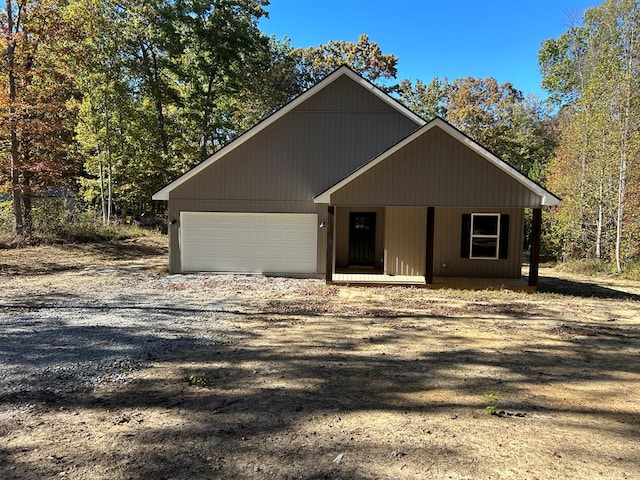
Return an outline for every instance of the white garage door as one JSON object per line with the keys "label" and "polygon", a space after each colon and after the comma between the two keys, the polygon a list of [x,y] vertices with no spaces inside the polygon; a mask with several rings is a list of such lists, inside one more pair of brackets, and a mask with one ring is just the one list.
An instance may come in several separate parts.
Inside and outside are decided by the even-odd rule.
{"label": "white garage door", "polygon": [[182,212],[180,219],[180,235],[182,272],[203,271],[255,273],[315,273],[317,262],[317,214],[291,214]]}

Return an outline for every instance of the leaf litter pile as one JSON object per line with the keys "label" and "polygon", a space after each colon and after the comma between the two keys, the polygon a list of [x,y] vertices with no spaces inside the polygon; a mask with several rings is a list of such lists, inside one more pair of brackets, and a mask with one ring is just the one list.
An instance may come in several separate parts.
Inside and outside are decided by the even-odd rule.
{"label": "leaf litter pile", "polygon": [[[0,252],[2,298],[0,315],[6,325],[18,318],[24,333],[51,349],[23,368],[60,372],[68,383],[95,370],[84,362],[80,371],[65,368],[74,351],[87,342],[98,366],[107,362],[118,339],[118,356],[153,352],[144,363],[124,363],[117,381],[99,381],[90,388],[49,391],[45,383],[21,397],[6,395],[8,385],[0,385],[0,479],[254,479],[575,478],[640,479],[640,287],[608,278],[606,289],[593,280],[543,268],[542,293],[434,290],[400,287],[328,287],[323,281],[226,275],[166,275],[164,250],[143,249],[138,239],[135,253],[119,258],[116,250],[84,249],[76,268],[73,264],[74,249],[49,247],[43,255],[55,266],[38,266],[36,250]],[[20,365],[22,335],[8,336],[0,348],[0,365]],[[109,321],[114,341],[103,335]],[[19,255],[30,256],[21,271]],[[100,338],[91,338],[92,331],[103,331]]]}

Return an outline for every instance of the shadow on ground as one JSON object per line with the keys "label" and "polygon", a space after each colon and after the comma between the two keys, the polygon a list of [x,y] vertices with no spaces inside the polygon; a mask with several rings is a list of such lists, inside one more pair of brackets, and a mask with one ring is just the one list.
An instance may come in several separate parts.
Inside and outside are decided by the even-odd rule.
{"label": "shadow on ground", "polygon": [[583,282],[546,276],[539,279],[539,292],[554,293],[579,297],[608,299],[625,300],[640,301],[640,295],[627,292],[617,289],[611,288],[598,284],[596,279],[591,282]]}
{"label": "shadow on ground", "polygon": [[[386,328],[382,319],[302,318],[295,314],[281,316],[281,322],[271,322],[272,312],[256,312],[251,319],[237,318],[234,330],[226,333],[223,340],[195,347],[196,339],[182,338],[170,341],[169,353],[155,359],[157,374],[141,377],[116,388],[98,390],[92,393],[37,391],[28,401],[41,403],[44,409],[107,412],[107,427],[122,425],[127,434],[119,437],[118,451],[131,452],[97,462],[112,462],[133,478],[204,478],[201,472],[218,468],[223,478],[260,478],[278,473],[278,478],[376,478],[348,465],[318,464],[318,458],[332,459],[342,451],[352,455],[358,428],[341,426],[344,418],[374,412],[394,417],[445,418],[482,414],[481,392],[496,390],[517,398],[521,390],[555,384],[560,388],[571,382],[605,383],[617,375],[640,374],[640,363],[629,361],[629,347],[637,348],[640,333],[636,327],[613,327],[588,336],[583,329],[596,328],[584,321],[579,325],[584,331],[556,331],[566,341],[543,349],[517,349],[498,351],[465,343],[461,336],[446,337],[434,327]],[[96,359],[111,355],[109,344],[129,344],[132,348],[159,341],[148,334],[142,336],[128,329],[98,328],[92,338],[82,338],[88,334],[61,326],[23,335],[18,341],[30,346],[24,363],[49,361],[48,350],[73,342],[92,345]],[[601,429],[635,442],[640,420],[637,414],[612,410],[605,404],[592,404],[581,407],[552,404],[544,398],[528,397],[502,407],[526,415],[579,415],[602,419]],[[410,358],[402,353],[404,345],[413,335],[415,341],[422,341],[439,334],[439,341]],[[167,424],[143,422],[145,412],[161,410],[167,417]],[[26,468],[18,463],[19,452],[4,451],[4,467]],[[335,328],[335,322],[352,322],[356,334],[348,337],[344,328]],[[187,380],[191,374],[207,379],[203,387]],[[304,334],[304,327],[310,325],[319,335],[313,340]],[[363,336],[367,323],[378,326],[370,336]],[[314,428],[325,436],[314,440]],[[74,361],[72,348],[65,362]],[[141,412],[139,425],[133,412]],[[459,449],[448,456],[463,455]]]}
{"label": "shadow on ground", "polygon": [[[434,464],[441,468],[435,473],[454,472],[461,478],[486,478],[491,469],[478,469],[479,458],[490,462],[485,450],[495,424],[484,413],[483,393],[498,390],[505,399],[501,407],[510,413],[523,414],[525,420],[507,419],[509,436],[525,431],[524,438],[549,434],[547,443],[559,440],[553,428],[560,425],[564,431],[577,432],[596,422],[598,438],[611,438],[626,445],[637,441],[640,419],[636,408],[611,408],[612,397],[639,380],[640,363],[633,360],[640,347],[640,328],[633,322],[602,324],[586,318],[556,321],[547,305],[527,304],[494,309],[495,319],[474,320],[478,307],[470,302],[467,317],[447,317],[433,303],[407,317],[376,315],[373,309],[365,316],[339,316],[302,309],[309,299],[299,298],[300,309],[278,308],[278,299],[250,312],[212,305],[201,309],[179,306],[123,307],[119,315],[144,316],[159,325],[157,332],[103,325],[90,330],[57,325],[22,324],[23,329],[2,339],[0,362],[26,369],[34,365],[46,371],[61,361],[73,366],[63,374],[81,376],[85,365],[77,360],[90,352],[95,362],[113,356],[115,346],[126,354],[152,359],[154,367],[138,371],[129,383],[85,391],[56,391],[24,381],[24,390],[0,397],[0,404],[36,404],[35,412],[84,412],[86,423],[97,422],[96,431],[78,425],[77,438],[52,431],[61,441],[69,437],[73,448],[53,468],[50,461],[39,464],[18,447],[0,447],[0,478],[33,479],[54,476],[66,467],[94,461],[94,467],[112,478],[152,479],[173,478],[349,478],[361,480],[408,477],[401,468],[405,465],[427,478]],[[595,285],[543,277],[540,290],[575,297],[638,301],[638,296]],[[202,315],[224,316],[224,327],[204,340],[170,324],[181,319],[194,321]],[[546,392],[565,392],[586,385],[606,392],[583,403],[556,401]],[[615,463],[622,468],[637,469],[638,456],[616,453]],[[591,451],[577,451],[565,461],[577,464],[592,461]],[[91,441],[101,434],[112,442],[106,452]],[[94,315],[106,307],[80,303],[74,306]],[[425,431],[433,428],[446,439],[436,443]],[[56,299],[44,296],[36,308],[48,308]],[[380,303],[380,312],[388,312],[399,306]],[[386,475],[375,475],[382,465],[389,465]],[[500,338],[515,337],[517,341],[498,343]],[[161,354],[145,346],[162,345]],[[344,453],[344,462],[333,462]],[[465,437],[478,429],[477,437]],[[544,418],[542,427],[534,419]],[[34,423],[32,429],[46,428]],[[520,315],[528,307],[532,313]]]}

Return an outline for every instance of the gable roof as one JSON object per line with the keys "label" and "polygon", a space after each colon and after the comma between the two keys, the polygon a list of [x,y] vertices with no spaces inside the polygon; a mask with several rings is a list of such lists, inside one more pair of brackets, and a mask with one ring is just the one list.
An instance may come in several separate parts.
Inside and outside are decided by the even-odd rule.
{"label": "gable roof", "polygon": [[153,195],[152,200],[169,200],[169,193],[230,152],[235,149],[272,124],[341,77],[346,76],[413,121],[419,126],[425,125],[426,121],[390,96],[346,66],[342,66],[284,106],[267,117],[222,148]]}
{"label": "gable roof", "polygon": [[559,204],[561,200],[553,194],[510,165],[493,154],[441,118],[438,116],[387,150],[371,160],[337,183],[314,198],[315,203],[331,204],[331,195],[347,185],[352,181],[382,162],[433,128],[439,128],[461,143],[465,145],[480,156],[537,195],[541,197],[541,205],[553,206]]}

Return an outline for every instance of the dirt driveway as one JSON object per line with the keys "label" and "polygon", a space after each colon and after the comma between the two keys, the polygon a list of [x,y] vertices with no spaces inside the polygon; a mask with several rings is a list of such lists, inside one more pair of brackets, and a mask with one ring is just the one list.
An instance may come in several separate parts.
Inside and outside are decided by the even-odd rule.
{"label": "dirt driveway", "polygon": [[5,479],[447,479],[634,479],[640,477],[640,285],[616,280],[599,282],[542,269],[542,293],[439,291],[409,288],[332,288],[319,281],[255,277],[163,274],[163,247],[141,240],[105,248],[0,250],[0,325],[3,335],[0,354],[0,478]]}

